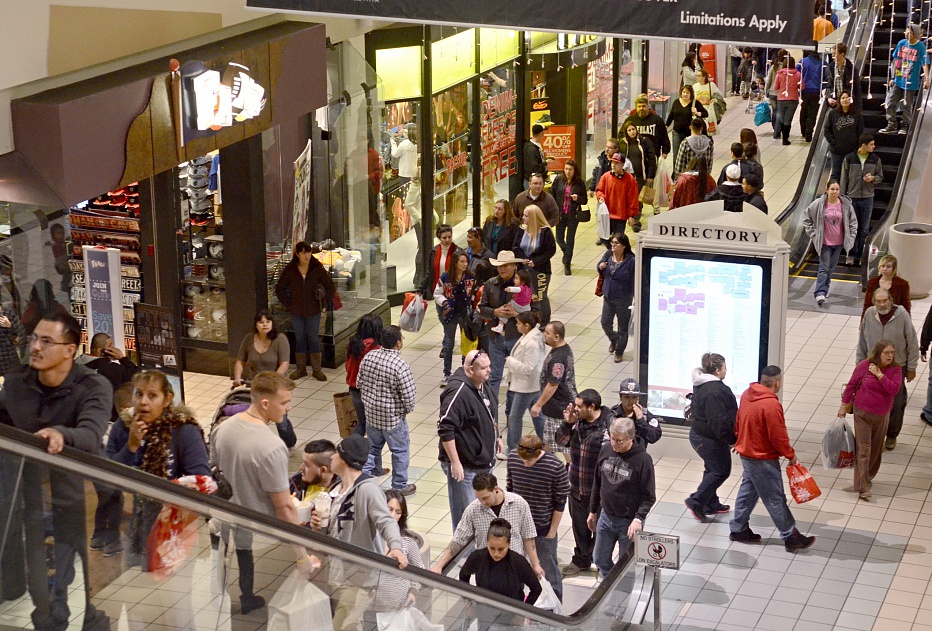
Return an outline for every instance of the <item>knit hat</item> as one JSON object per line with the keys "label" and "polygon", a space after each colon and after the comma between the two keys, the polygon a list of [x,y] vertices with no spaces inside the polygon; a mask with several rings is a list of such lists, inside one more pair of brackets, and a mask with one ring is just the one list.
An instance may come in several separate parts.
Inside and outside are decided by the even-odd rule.
{"label": "knit hat", "polygon": [[361,471],[366,464],[369,454],[369,440],[356,434],[354,434],[342,440],[336,447],[337,452],[347,465],[354,469]]}
{"label": "knit hat", "polygon": [[908,25],[908,29],[913,38],[918,39],[921,37],[921,28],[920,24],[913,23]]}
{"label": "knit hat", "polygon": [[635,105],[642,103],[649,104],[649,99],[647,94],[643,93],[637,96],[635,100]]}
{"label": "knit hat", "polygon": [[736,164],[731,164],[726,167],[726,177],[730,180],[736,181],[740,180],[741,176],[741,170],[740,165]]}

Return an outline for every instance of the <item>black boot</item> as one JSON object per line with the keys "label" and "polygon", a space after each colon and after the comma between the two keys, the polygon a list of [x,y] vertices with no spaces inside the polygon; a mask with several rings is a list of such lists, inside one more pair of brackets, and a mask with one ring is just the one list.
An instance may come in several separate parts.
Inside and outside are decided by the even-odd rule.
{"label": "black boot", "polygon": [[815,536],[806,536],[801,534],[795,527],[792,534],[784,540],[785,548],[788,552],[794,552],[808,548],[815,542],[816,538]]}
{"label": "black boot", "polygon": [[240,600],[241,606],[241,613],[245,615],[255,610],[265,606],[265,599],[254,594],[254,562],[253,553],[251,549],[245,550],[236,550],[239,569],[239,584],[241,592]]}

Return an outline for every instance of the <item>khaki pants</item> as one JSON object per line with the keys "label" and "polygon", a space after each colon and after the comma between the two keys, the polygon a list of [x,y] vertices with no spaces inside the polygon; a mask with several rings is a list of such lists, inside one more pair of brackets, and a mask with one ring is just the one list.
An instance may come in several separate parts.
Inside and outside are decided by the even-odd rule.
{"label": "khaki pants", "polygon": [[869,492],[871,488],[871,482],[878,472],[881,462],[889,417],[889,413],[881,416],[869,413],[854,407],[855,458],[854,477],[854,489],[860,493]]}
{"label": "khaki pants", "polygon": [[363,617],[366,611],[372,607],[374,595],[373,590],[366,588],[354,586],[340,586],[333,593],[331,597],[335,604],[333,626],[336,631],[363,631]]}

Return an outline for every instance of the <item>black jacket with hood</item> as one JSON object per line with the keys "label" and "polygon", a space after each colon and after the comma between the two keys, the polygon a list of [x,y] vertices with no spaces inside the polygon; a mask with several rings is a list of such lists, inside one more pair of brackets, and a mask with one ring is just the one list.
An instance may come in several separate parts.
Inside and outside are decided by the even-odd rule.
{"label": "black jacket with hood", "polygon": [[692,413],[691,430],[700,436],[732,445],[736,442],[735,424],[738,408],[736,399],[732,390],[714,375],[705,373],[698,368],[693,371],[693,393],[691,409]]}
{"label": "black jacket with hood", "polygon": [[743,209],[743,203],[745,196],[742,186],[739,184],[726,183],[719,186],[707,195],[705,201],[724,200],[724,210],[730,212],[741,212]]}
{"label": "black jacket with hood", "polygon": [[[450,378],[441,396],[440,413],[438,424],[438,434],[440,439],[439,458],[441,462],[451,462],[443,446],[443,442],[454,441],[459,458],[464,469],[475,470],[484,470],[490,468],[494,463],[497,433],[497,400],[488,382],[482,384],[481,393],[465,373],[464,368],[459,367]],[[490,402],[488,406],[483,402],[484,397]]]}
{"label": "black jacket with hood", "polygon": [[[635,442],[646,449],[647,445],[658,442],[662,436],[662,429],[660,425],[659,419],[644,407],[644,415],[641,419],[637,419],[633,412],[627,417],[631,418],[635,425]],[[612,418],[618,418],[626,416],[623,411],[621,403],[611,408]]]}

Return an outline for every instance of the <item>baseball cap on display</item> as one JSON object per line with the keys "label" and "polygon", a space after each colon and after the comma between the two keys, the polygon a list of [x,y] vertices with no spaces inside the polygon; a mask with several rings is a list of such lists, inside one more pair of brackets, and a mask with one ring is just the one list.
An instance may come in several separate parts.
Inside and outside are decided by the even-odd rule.
{"label": "baseball cap on display", "polygon": [[644,395],[645,393],[640,391],[640,386],[638,381],[633,378],[626,378],[621,381],[619,388],[619,394],[624,395]]}

